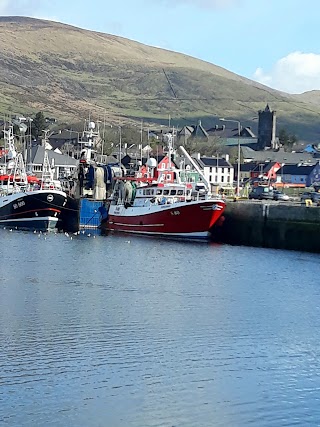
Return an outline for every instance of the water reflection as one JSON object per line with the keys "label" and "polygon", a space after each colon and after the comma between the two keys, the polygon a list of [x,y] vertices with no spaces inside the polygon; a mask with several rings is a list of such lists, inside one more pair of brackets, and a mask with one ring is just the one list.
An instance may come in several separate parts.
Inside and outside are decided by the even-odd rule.
{"label": "water reflection", "polygon": [[254,425],[259,426],[320,424],[319,395],[320,313],[319,255],[292,252],[179,242],[113,235],[105,237],[82,234],[77,236],[12,233],[2,230],[0,236],[3,246],[0,286],[0,424],[15,426],[102,426],[199,426]]}

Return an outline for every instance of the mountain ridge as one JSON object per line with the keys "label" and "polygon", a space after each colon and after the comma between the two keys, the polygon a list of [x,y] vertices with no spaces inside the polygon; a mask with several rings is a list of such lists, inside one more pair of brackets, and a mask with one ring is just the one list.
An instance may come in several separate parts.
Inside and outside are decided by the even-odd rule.
{"label": "mountain ridge", "polygon": [[182,126],[198,119],[211,124],[220,117],[233,118],[256,126],[252,119],[268,103],[277,113],[279,123],[301,138],[312,141],[317,139],[316,128],[320,113],[320,102],[315,94],[290,95],[270,88],[205,61],[180,53],[147,45],[121,37],[80,28],[58,22],[26,17],[0,17],[0,82],[2,89],[0,96],[0,110],[2,114],[12,112],[43,111],[66,121],[86,118],[89,113],[101,117],[106,112],[109,122],[144,120],[152,122],[167,121],[168,114]]}

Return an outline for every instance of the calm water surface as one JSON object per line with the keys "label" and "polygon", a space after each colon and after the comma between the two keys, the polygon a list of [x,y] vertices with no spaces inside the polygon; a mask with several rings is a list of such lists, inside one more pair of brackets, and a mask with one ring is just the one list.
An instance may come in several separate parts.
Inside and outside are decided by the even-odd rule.
{"label": "calm water surface", "polygon": [[39,235],[1,230],[0,321],[0,425],[17,427],[32,426],[118,427],[195,426],[320,426],[320,256],[315,254],[169,241],[123,236],[93,236]]}

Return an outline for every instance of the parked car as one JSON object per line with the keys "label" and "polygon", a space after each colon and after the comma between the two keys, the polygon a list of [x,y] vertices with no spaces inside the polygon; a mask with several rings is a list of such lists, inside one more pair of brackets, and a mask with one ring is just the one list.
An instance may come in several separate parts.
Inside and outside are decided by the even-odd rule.
{"label": "parked car", "polygon": [[272,200],[273,198],[273,190],[268,186],[256,186],[258,187],[253,187],[252,191],[248,194],[249,199],[256,199],[261,200],[265,199]]}
{"label": "parked car", "polygon": [[273,199],[279,201],[286,201],[290,200],[289,196],[281,191],[279,190],[274,190],[273,193]]}
{"label": "parked car", "polygon": [[320,193],[318,192],[311,192],[307,191],[303,193],[302,193],[300,201],[303,203],[307,200],[310,200],[318,206],[320,206]]}
{"label": "parked car", "polygon": [[317,204],[317,206],[320,206],[320,194],[319,192],[315,192],[312,194],[313,198],[312,197],[313,202]]}

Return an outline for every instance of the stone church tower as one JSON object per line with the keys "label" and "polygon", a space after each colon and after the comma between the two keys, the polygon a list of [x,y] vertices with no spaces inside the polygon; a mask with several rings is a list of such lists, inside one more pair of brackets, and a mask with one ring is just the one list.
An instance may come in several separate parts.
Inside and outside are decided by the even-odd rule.
{"label": "stone church tower", "polygon": [[269,149],[277,149],[277,143],[275,133],[276,135],[276,112],[271,110],[268,104],[265,109],[258,112],[259,116],[258,131],[258,146],[260,150]]}

